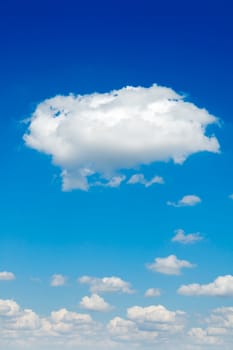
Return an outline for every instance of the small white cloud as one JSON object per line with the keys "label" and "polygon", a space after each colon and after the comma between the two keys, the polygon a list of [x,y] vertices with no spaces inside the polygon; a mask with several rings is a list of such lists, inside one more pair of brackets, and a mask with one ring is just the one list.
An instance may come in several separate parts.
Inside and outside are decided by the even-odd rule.
{"label": "small white cloud", "polygon": [[147,289],[145,293],[145,297],[157,297],[161,295],[161,293],[160,289],[156,288],[150,288],[148,289]]}
{"label": "small white cloud", "polygon": [[151,180],[146,180],[144,176],[144,174],[135,174],[131,176],[127,183],[132,185],[135,184],[141,184],[145,186],[145,187],[149,187],[153,185],[154,184],[164,184],[164,180],[163,178],[159,176],[155,176],[150,179]]}
{"label": "small white cloud", "polygon": [[230,193],[229,198],[233,200],[233,194],[231,194]]}
{"label": "small white cloud", "polygon": [[108,293],[119,292],[123,293],[130,294],[134,293],[129,282],[127,282],[118,277],[113,276],[111,277],[98,278],[94,277],[87,276],[83,276],[77,281],[82,284],[88,284],[90,287],[90,291],[93,293]]}
{"label": "small white cloud", "polygon": [[56,287],[63,286],[66,284],[66,279],[68,279],[64,276],[60,274],[54,274],[51,278],[51,280],[50,284],[52,287]]}
{"label": "small white cloud", "polygon": [[201,233],[195,233],[185,234],[184,230],[180,229],[179,229],[175,231],[175,235],[172,239],[172,242],[177,242],[183,244],[190,244],[195,243],[204,239],[203,238],[200,234]]}
{"label": "small white cloud", "polygon": [[112,306],[106,302],[103,298],[96,294],[92,294],[90,297],[86,296],[83,297],[80,303],[80,306],[85,309],[93,311],[106,312],[111,310],[112,308]]}
{"label": "small white cloud", "polygon": [[11,272],[3,271],[1,272],[0,273],[0,280],[8,281],[10,280],[14,280],[16,278],[14,274]]}
{"label": "small white cloud", "polygon": [[227,275],[223,276],[220,276],[215,279],[212,283],[206,284],[198,284],[196,283],[187,285],[183,285],[178,289],[178,293],[184,295],[190,296],[191,295],[202,296],[200,295],[207,296],[223,296],[221,297],[233,296],[233,276],[231,275]]}
{"label": "small white cloud", "polygon": [[209,136],[206,132],[207,127],[217,122],[217,118],[210,114],[204,109],[185,101],[184,97],[169,88],[154,85],[148,88],[128,86],[118,90],[114,90],[107,93],[95,93],[87,95],[75,95],[63,96],[59,95],[45,100],[39,104],[28,122],[29,126],[24,138],[26,145],[38,151],[51,156],[53,164],[60,167],[64,191],[75,189],[87,190],[99,179],[99,184],[107,182],[117,184],[112,179],[125,174],[129,169],[133,169],[156,162],[172,160],[176,163],[182,163],[192,154],[205,151],[219,153],[219,143],[215,136]]}
{"label": "small white cloud", "polygon": [[192,264],[188,261],[184,260],[180,260],[174,255],[170,255],[170,256],[163,258],[156,258],[154,263],[148,264],[147,263],[147,268],[155,272],[158,272],[163,274],[172,275],[180,275],[183,268],[192,268],[196,266]]}
{"label": "small white cloud", "polygon": [[178,201],[179,202],[173,202],[169,201],[168,200],[167,205],[175,207],[176,207],[194,206],[200,203],[202,201],[201,198],[195,195],[185,195],[185,196]]}

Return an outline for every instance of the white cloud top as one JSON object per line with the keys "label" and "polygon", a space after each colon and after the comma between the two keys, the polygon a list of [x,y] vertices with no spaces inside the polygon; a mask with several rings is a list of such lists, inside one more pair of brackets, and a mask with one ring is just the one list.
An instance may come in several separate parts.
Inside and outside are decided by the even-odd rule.
{"label": "white cloud top", "polygon": [[183,268],[192,268],[196,266],[192,264],[188,261],[184,260],[180,260],[174,255],[170,255],[170,256],[163,258],[156,258],[154,262],[150,264],[147,264],[147,268],[155,272],[158,272],[163,274],[172,275],[180,275]]}
{"label": "white cloud top", "polygon": [[90,291],[93,293],[110,293],[119,292],[123,293],[130,294],[134,293],[129,282],[127,282],[118,277],[113,276],[111,277],[107,277],[99,278],[87,276],[83,276],[77,281],[82,284],[88,284],[90,287]]}
{"label": "white cloud top", "polygon": [[97,311],[102,312],[110,311],[112,308],[103,298],[96,294],[92,294],[90,297],[86,296],[83,297],[80,303],[80,306],[85,309],[93,311]]}
{"label": "white cloud top", "polygon": [[215,279],[212,283],[206,284],[201,285],[196,283],[182,286],[178,289],[178,293],[184,295],[196,295],[217,296],[233,296],[233,276],[231,275],[226,275],[224,276],[220,276]]}
{"label": "white cloud top", "polygon": [[175,235],[172,239],[172,242],[177,242],[183,244],[192,244],[197,242],[203,240],[203,237],[199,234],[201,233],[195,233],[185,234],[185,231],[183,229],[179,229],[175,231]]}
{"label": "white cloud top", "polygon": [[215,136],[206,134],[206,128],[218,120],[206,110],[199,108],[193,104],[185,101],[183,97],[170,88],[154,85],[148,88],[138,87],[127,87],[107,93],[95,93],[87,95],[80,95],[58,96],[46,100],[39,104],[30,119],[28,129],[24,137],[27,146],[51,156],[53,163],[62,169],[63,190],[71,190],[76,188],[87,191],[89,186],[112,183],[112,178],[123,179],[125,169],[133,169],[144,164],[150,164],[157,161],[165,161],[172,160],[176,163],[182,163],[191,154],[202,151],[219,152],[219,143]]}
{"label": "white cloud top", "polygon": [[16,278],[14,274],[15,273],[5,271],[1,271],[3,272],[0,272],[0,280],[6,280],[4,281],[14,280]]}
{"label": "white cloud top", "polygon": [[194,206],[198,204],[202,201],[201,198],[195,195],[185,195],[185,196],[181,198],[178,202],[173,202],[169,201],[168,200],[167,205],[177,207]]}

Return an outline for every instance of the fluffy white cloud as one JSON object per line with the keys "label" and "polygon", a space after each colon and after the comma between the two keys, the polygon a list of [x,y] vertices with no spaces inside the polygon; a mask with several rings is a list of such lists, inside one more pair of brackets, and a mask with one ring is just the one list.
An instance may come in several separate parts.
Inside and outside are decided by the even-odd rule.
{"label": "fluffy white cloud", "polygon": [[233,307],[221,307],[215,309],[211,311],[210,315],[206,318],[202,318],[201,327],[193,328],[188,333],[192,340],[196,343],[202,346],[207,345],[216,345],[216,349],[222,349],[226,350],[231,349],[233,342]]}
{"label": "fluffy white cloud", "polygon": [[185,196],[181,198],[178,202],[173,202],[169,201],[168,200],[167,205],[175,207],[176,207],[194,206],[201,202],[201,198],[195,195],[185,195]]}
{"label": "fluffy white cloud", "polygon": [[0,300],[0,348],[6,349],[31,348],[48,348],[55,347],[57,350],[61,345],[64,349],[64,345],[69,348],[76,348],[83,344],[87,345],[92,342],[92,348],[96,340],[95,338],[98,329],[102,337],[101,328],[92,319],[90,315],[69,311],[64,308],[56,311],[52,311],[50,315],[46,317],[42,317],[37,314],[32,309],[22,309],[14,300]]}
{"label": "fluffy white cloud", "polygon": [[203,240],[203,237],[199,234],[201,233],[195,233],[185,234],[184,230],[180,229],[179,229],[175,231],[175,235],[172,239],[172,242],[177,242],[183,244],[190,244]]}
{"label": "fluffy white cloud", "polygon": [[89,310],[96,311],[104,312],[109,311],[112,309],[111,305],[106,302],[103,298],[96,294],[92,294],[90,297],[86,296],[83,297],[80,303],[80,306],[85,309]]}
{"label": "fluffy white cloud", "polygon": [[18,314],[20,308],[18,304],[15,301],[11,300],[6,300],[0,299],[0,316],[13,316]]}
{"label": "fluffy white cloud", "polygon": [[108,327],[109,330],[112,335],[117,335],[123,337],[124,340],[125,336],[129,337],[130,331],[131,333],[135,332],[136,326],[135,328],[135,323],[129,320],[126,320],[122,318],[117,316],[109,322]]}
{"label": "fluffy white cloud", "polygon": [[214,335],[211,334],[211,331],[209,334],[208,330],[198,327],[196,328],[192,328],[188,333],[189,336],[197,343],[203,345],[207,344],[208,345],[213,345],[221,343],[220,339]]}
{"label": "fluffy white cloud", "polygon": [[95,322],[88,313],[80,313],[62,308],[52,312],[46,316],[41,316],[30,309],[22,309],[14,300],[0,300],[0,349],[52,349],[61,350],[65,348],[70,350],[77,349],[84,349],[88,350],[95,349],[102,350],[117,349],[124,350],[135,348],[141,350],[145,348],[162,350],[161,349],[173,350],[175,346],[181,350],[207,349],[205,346],[214,345],[221,345],[217,349],[229,350],[233,340],[233,307],[224,307],[213,310],[207,318],[199,316],[192,321],[199,323],[189,330],[187,322],[188,318],[185,312],[177,310],[170,310],[162,305],[152,305],[144,307],[140,306],[133,306],[128,308],[126,317],[124,318],[117,315],[108,321]]}
{"label": "fluffy white cloud", "polygon": [[161,295],[161,293],[160,289],[156,288],[150,288],[148,289],[147,289],[145,293],[145,297],[156,297]]}
{"label": "fluffy white cloud", "polygon": [[145,186],[145,187],[149,187],[153,185],[154,184],[164,184],[164,180],[163,178],[159,176],[155,176],[150,179],[151,180],[146,180],[143,174],[135,174],[131,176],[127,183],[130,184],[141,184]]}
{"label": "fluffy white cloud", "polygon": [[184,327],[184,323],[185,313],[181,311],[171,311],[160,305],[152,305],[147,307],[133,306],[127,310],[127,320],[120,317],[116,317],[109,322],[108,329],[113,338],[122,341],[129,341],[139,343],[149,343],[162,342],[172,333],[180,333]]}
{"label": "fluffy white cloud", "polygon": [[219,152],[219,143],[215,136],[206,134],[206,127],[217,122],[215,117],[209,114],[207,110],[199,108],[193,104],[185,101],[183,97],[170,88],[154,85],[148,88],[138,87],[127,87],[107,93],[95,93],[88,95],[80,95],[58,96],[46,100],[39,104],[30,119],[28,129],[24,136],[25,141],[27,146],[51,156],[53,163],[62,169],[63,190],[70,190],[76,188],[87,191],[91,185],[111,183],[112,178],[124,174],[124,169],[133,169],[143,164],[149,164],[153,162],[172,160],[176,163],[182,163],[191,154],[202,151]]}
{"label": "fluffy white cloud", "polygon": [[119,292],[123,293],[130,294],[134,293],[129,282],[127,282],[118,277],[113,276],[111,277],[107,277],[99,278],[87,276],[81,276],[83,277],[79,278],[79,283],[83,284],[87,284],[90,285],[90,291],[93,293],[98,293],[111,292],[109,293],[115,292]]}
{"label": "fluffy white cloud", "polygon": [[[22,310],[18,304],[13,300],[0,300],[0,328],[1,328],[12,335],[17,331],[28,331],[38,329],[41,325],[41,321],[38,315],[30,309],[26,309]],[[0,336],[1,338],[1,331]]]}
{"label": "fluffy white cloud", "polygon": [[184,268],[192,268],[196,266],[192,264],[188,261],[184,260],[180,260],[174,255],[170,255],[170,256],[163,258],[156,258],[154,263],[148,264],[147,263],[147,268],[155,272],[158,272],[163,274],[172,275],[177,275],[181,274],[181,270]]}
{"label": "fluffy white cloud", "polygon": [[144,307],[136,306],[129,308],[128,307],[127,314],[128,318],[135,321],[140,322],[152,322],[167,323],[174,322],[178,314],[179,316],[184,314],[183,312],[179,311],[174,312],[167,309],[162,305],[150,305],[152,306]]}
{"label": "fluffy white cloud", "polygon": [[140,329],[136,323],[130,320],[127,320],[117,316],[108,323],[107,327],[108,331],[113,338],[114,340],[121,341],[134,342],[132,343],[136,342],[137,344],[141,342],[146,342],[146,343],[155,341],[156,340],[158,336],[158,332],[154,330],[145,330]]}
{"label": "fluffy white cloud", "polygon": [[233,194],[230,194],[229,197],[231,199],[233,199]]}
{"label": "fluffy white cloud", "polygon": [[0,280],[14,280],[16,278],[14,274],[11,272],[3,271],[1,272],[0,273]]}
{"label": "fluffy white cloud", "polygon": [[52,311],[47,317],[41,317],[32,310],[28,309],[21,309],[19,305],[13,300],[0,300],[0,344],[1,348],[15,349],[28,347],[33,348],[60,349],[64,348],[73,349],[109,349],[113,347],[120,349],[127,349],[121,347],[124,342],[129,342],[129,346],[133,347],[136,345],[144,348],[144,344],[153,344],[157,341],[161,343],[167,344],[166,338],[173,333],[182,332],[184,324],[183,319],[185,313],[178,311],[171,311],[160,305],[147,307],[145,308],[137,306],[127,309],[128,319],[124,319],[118,316],[111,320],[105,326],[105,322],[101,323],[95,322],[89,314],[73,312],[63,308],[56,311]]}
{"label": "fluffy white cloud", "polygon": [[20,315],[16,318],[14,323],[12,323],[12,329],[25,330],[31,330],[38,329],[41,325],[41,321],[39,316],[34,312],[30,309],[26,309],[22,311],[21,311]]}
{"label": "fluffy white cloud", "polygon": [[66,281],[67,278],[64,276],[60,274],[54,274],[51,278],[50,284],[52,287],[56,287],[63,286],[65,285]]}
{"label": "fluffy white cloud", "polygon": [[178,289],[178,293],[184,295],[197,295],[218,296],[233,296],[233,276],[231,275],[226,275],[224,276],[220,276],[215,279],[212,283],[206,284],[201,285],[196,283],[187,285],[183,285]]}
{"label": "fluffy white cloud", "polygon": [[51,312],[51,320],[56,323],[63,322],[71,323],[72,322],[76,324],[82,324],[91,323],[92,321],[92,320],[91,316],[87,314],[83,314],[69,311],[66,309],[64,308],[60,309],[61,310]]}
{"label": "fluffy white cloud", "polygon": [[207,318],[208,325],[212,327],[210,328],[213,329],[213,328],[218,330],[218,334],[223,334],[228,331],[232,331],[233,329],[233,307],[222,307],[212,310],[212,311],[209,318]]}
{"label": "fluffy white cloud", "polygon": [[221,349],[229,349],[228,345],[232,344],[233,340],[233,307],[221,307],[211,311],[210,316],[202,320],[202,328],[198,327],[199,328],[192,328],[188,333],[196,343],[204,345],[206,344],[213,345],[221,345]]}

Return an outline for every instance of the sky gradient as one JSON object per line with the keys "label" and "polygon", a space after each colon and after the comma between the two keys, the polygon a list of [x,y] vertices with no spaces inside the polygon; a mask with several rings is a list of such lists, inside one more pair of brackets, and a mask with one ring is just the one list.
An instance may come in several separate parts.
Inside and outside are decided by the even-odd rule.
{"label": "sky gradient", "polygon": [[0,25],[1,54],[0,58],[1,122],[2,129],[0,154],[2,166],[1,176],[0,265],[0,347],[5,350],[38,349],[144,349],[172,350],[175,346],[182,350],[231,349],[233,341],[233,224],[232,220],[233,202],[233,143],[232,134],[233,22],[231,16],[206,8],[200,14],[194,9],[193,14],[170,7],[167,14],[164,7],[147,2],[143,8],[138,2],[122,4],[116,9],[89,3],[90,10],[79,2],[69,10],[60,1],[55,9],[51,3],[44,12],[42,6],[34,9],[12,2],[12,10],[3,7]]}

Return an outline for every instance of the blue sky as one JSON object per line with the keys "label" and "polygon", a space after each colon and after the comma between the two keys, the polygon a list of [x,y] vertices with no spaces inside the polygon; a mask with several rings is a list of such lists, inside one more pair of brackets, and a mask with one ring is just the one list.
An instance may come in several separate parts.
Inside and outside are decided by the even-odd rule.
{"label": "blue sky", "polygon": [[[172,8],[166,13],[165,9],[148,3],[143,6],[136,2],[133,9],[130,2],[111,9],[92,2],[90,11],[77,2],[71,12],[61,3],[54,9],[52,4],[43,11],[21,6],[13,2],[11,14],[6,7],[2,12],[0,27],[1,55],[0,59],[1,121],[2,130],[1,151],[0,290],[0,343],[3,349],[21,349],[27,346],[32,350],[64,347],[83,350],[96,348],[137,349],[171,349],[178,345],[180,349],[230,349],[233,341],[233,257],[232,253],[233,167],[232,115],[233,37],[232,19],[229,15],[217,14],[215,7],[203,9],[202,14]],[[60,116],[50,116],[59,104],[59,113],[68,112],[57,133],[46,129],[50,120],[60,123]],[[161,118],[149,128],[144,123],[148,108]],[[92,110],[92,104],[107,96],[109,105]],[[105,112],[113,124],[111,134],[104,121]],[[220,153],[216,144],[207,144],[212,136],[220,146]],[[185,154],[185,161],[176,161],[175,156]],[[152,131],[157,133],[158,143],[153,143]],[[210,114],[218,119],[218,123],[210,122]],[[157,105],[151,107],[150,92]],[[79,122],[79,114],[83,113],[84,125]],[[145,292],[152,287],[151,297],[145,296]],[[91,176],[82,175],[84,170],[91,172]],[[172,99],[169,95],[176,93],[180,96]],[[75,95],[83,96],[80,103]],[[171,240],[180,232],[176,242]],[[85,138],[89,129],[91,138]],[[134,146],[138,150],[135,155],[132,150]],[[134,118],[139,118],[140,128]],[[171,88],[165,91],[161,87]],[[72,102],[68,97],[72,93]]]}

